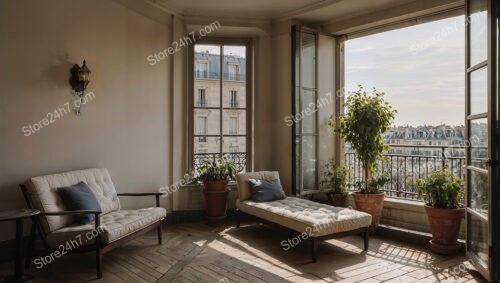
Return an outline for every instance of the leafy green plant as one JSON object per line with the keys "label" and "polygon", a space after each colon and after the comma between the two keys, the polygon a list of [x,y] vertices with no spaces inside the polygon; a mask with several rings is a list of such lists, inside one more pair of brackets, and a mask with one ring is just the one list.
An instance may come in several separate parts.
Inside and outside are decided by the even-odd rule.
{"label": "leafy green plant", "polygon": [[368,184],[358,181],[355,185],[361,193],[370,194],[375,194],[380,192],[380,188],[391,181],[391,177],[384,175],[380,175],[382,176],[373,177],[369,180]]}
{"label": "leafy green plant", "polygon": [[321,186],[323,190],[337,194],[347,194],[348,177],[351,172],[346,166],[340,165],[335,164],[333,159],[325,164],[323,173],[322,174]]}
{"label": "leafy green plant", "polygon": [[374,190],[368,186],[375,183],[371,182],[371,176],[375,170],[377,161],[382,157],[383,152],[391,148],[384,143],[383,135],[389,128],[393,121],[397,112],[384,99],[385,93],[379,92],[374,88],[371,94],[367,93],[360,84],[358,90],[349,93],[345,103],[346,113],[344,116],[338,117],[339,123],[335,123],[336,117],[332,115],[329,121],[329,126],[333,129],[334,133],[338,134],[347,141],[356,152],[359,159],[363,163],[364,179],[364,186],[360,189],[359,193],[379,193],[378,188]]}
{"label": "leafy green plant", "polygon": [[191,169],[188,170],[187,173],[190,177],[190,183],[199,185],[207,181],[217,181],[234,180],[237,172],[235,163],[230,161],[226,157],[222,158],[218,158],[214,160],[203,160],[201,164],[197,170]]}
{"label": "leafy green plant", "polygon": [[424,198],[427,205],[437,208],[447,208],[451,209],[461,207],[459,202],[463,195],[463,180],[444,170],[435,170],[426,178],[417,179],[416,184],[419,196]]}

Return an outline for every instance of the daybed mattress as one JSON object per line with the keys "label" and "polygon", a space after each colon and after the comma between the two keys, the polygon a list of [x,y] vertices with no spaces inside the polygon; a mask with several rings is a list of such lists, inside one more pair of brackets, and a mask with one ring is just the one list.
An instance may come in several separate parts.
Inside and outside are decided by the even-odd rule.
{"label": "daybed mattress", "polygon": [[257,203],[250,200],[242,201],[244,202],[237,201],[236,205],[239,210],[248,214],[253,215],[296,231],[302,233],[306,233],[317,237],[342,232],[354,230],[359,228],[368,227],[371,223],[371,215],[363,212],[357,211],[351,208],[336,207],[307,200],[293,197],[287,197],[286,199],[277,201]]}

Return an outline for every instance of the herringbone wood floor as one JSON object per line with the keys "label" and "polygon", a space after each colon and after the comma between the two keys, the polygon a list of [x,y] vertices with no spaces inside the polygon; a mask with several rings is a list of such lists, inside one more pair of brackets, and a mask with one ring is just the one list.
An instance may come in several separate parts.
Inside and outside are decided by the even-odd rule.
{"label": "herringbone wood floor", "polygon": [[[369,252],[362,252],[362,237],[347,237],[320,243],[318,263],[311,263],[308,243],[297,246],[285,251],[281,245],[282,241],[295,236],[268,226],[252,223],[236,228],[228,225],[222,228],[211,228],[202,223],[180,225],[164,227],[163,245],[157,245],[155,232],[145,235],[109,253],[104,256],[104,276],[102,282],[257,282],[479,282],[483,280],[473,271],[459,271],[458,266],[467,259],[460,257],[445,257],[430,253],[426,248],[413,246],[390,239],[371,237]],[[95,281],[94,254],[86,255],[66,255],[39,270],[32,266],[30,273],[34,276],[34,282],[82,282]],[[0,264],[0,279],[12,272],[12,263]],[[444,271],[451,266],[451,272]],[[472,267],[467,264],[462,267]]]}

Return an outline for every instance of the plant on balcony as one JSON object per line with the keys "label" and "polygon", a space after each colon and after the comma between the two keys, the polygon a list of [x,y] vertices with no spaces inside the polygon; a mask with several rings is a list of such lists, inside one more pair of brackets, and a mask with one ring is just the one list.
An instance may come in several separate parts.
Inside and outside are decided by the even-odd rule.
{"label": "plant on balcony", "polygon": [[429,221],[432,234],[432,239],[430,242],[431,250],[437,253],[446,254],[455,254],[461,249],[460,245],[457,241],[461,223],[465,213],[465,209],[461,207],[460,200],[463,196],[463,181],[446,170],[435,170],[426,178],[416,180],[417,189],[420,197],[423,197],[426,202],[425,208]]}
{"label": "plant on balcony", "polygon": [[206,201],[207,217],[209,224],[215,226],[222,224],[226,218],[226,207],[228,194],[230,190],[227,187],[228,182],[235,179],[235,176],[237,172],[235,164],[224,157],[213,160],[203,160],[197,170],[189,169],[187,173],[190,175],[190,183],[198,185],[203,183],[204,187],[203,193]]}
{"label": "plant on balcony", "polygon": [[348,195],[347,190],[348,178],[350,174],[350,170],[345,166],[336,164],[332,158],[324,167],[324,170],[322,174],[321,189],[326,192],[326,194],[330,202],[334,206],[345,207],[346,203],[347,195]]}
{"label": "plant on balcony", "polygon": [[336,117],[332,115],[329,121],[329,126],[333,129],[334,133],[340,135],[348,143],[349,143],[356,153],[363,166],[363,179],[364,185],[360,186],[358,192],[353,195],[357,208],[372,215],[372,231],[375,231],[380,219],[384,198],[384,193],[380,192],[380,181],[371,177],[375,171],[377,162],[382,156],[383,152],[390,149],[384,142],[383,135],[389,128],[393,121],[397,112],[384,99],[384,93],[373,89],[372,93],[367,93],[360,84],[356,91],[350,92],[345,102],[346,114],[338,118],[338,123],[336,123]]}

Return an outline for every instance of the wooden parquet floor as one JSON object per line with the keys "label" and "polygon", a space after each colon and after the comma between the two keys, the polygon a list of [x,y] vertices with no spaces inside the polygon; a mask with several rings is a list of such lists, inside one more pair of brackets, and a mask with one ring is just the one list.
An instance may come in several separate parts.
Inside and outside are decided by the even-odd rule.
{"label": "wooden parquet floor", "polygon": [[[28,273],[34,276],[33,282],[208,282],[212,283],[249,282],[484,282],[474,270],[472,264],[465,263],[465,257],[446,257],[433,254],[424,247],[414,246],[386,238],[371,237],[369,252],[363,252],[362,238],[353,236],[320,243],[318,263],[311,263],[309,243],[302,244],[284,251],[281,242],[295,236],[268,226],[255,223],[245,223],[240,229],[230,225],[220,228],[212,228],[200,222],[180,225],[164,227],[163,245],[157,245],[155,233],[149,233],[105,255],[103,262],[103,280],[95,279],[94,254],[66,255],[39,270],[34,265]],[[0,279],[12,273],[13,263],[2,263],[0,267]]]}

